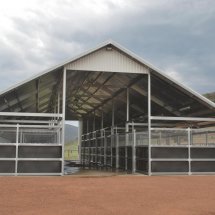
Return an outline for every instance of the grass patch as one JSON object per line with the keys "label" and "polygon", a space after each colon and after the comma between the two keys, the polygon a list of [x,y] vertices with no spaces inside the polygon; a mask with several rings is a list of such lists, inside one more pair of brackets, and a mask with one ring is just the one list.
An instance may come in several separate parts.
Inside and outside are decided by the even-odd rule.
{"label": "grass patch", "polygon": [[73,141],[66,143],[64,149],[64,159],[67,160],[77,160],[79,159],[78,148],[78,140],[73,140]]}

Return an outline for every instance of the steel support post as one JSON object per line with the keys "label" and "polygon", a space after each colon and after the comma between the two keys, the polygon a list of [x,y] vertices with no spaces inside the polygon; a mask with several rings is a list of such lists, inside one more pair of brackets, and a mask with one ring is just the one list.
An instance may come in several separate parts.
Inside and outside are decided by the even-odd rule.
{"label": "steel support post", "polygon": [[16,151],[15,166],[15,174],[17,177],[18,173],[18,151],[19,137],[19,124],[17,124],[16,131]]}
{"label": "steel support post", "polygon": [[116,169],[119,169],[119,135],[117,132],[116,137]]}
{"label": "steel support post", "polygon": [[190,126],[187,130],[188,134],[188,167],[189,165],[188,169],[189,167],[188,171],[188,175],[191,175],[191,131]]}
{"label": "steel support post", "polygon": [[113,152],[112,149],[113,151],[114,139],[114,133],[115,119],[115,113],[114,100],[112,100],[112,120],[111,135],[111,147],[110,145],[111,151],[111,167],[113,167]]}
{"label": "steel support post", "polygon": [[127,102],[126,103],[126,120],[128,124],[129,122],[129,111],[130,103],[129,92],[129,88],[127,88],[126,93]]}
{"label": "steel support post", "polygon": [[132,155],[132,173],[135,173],[136,171],[136,132],[134,128],[133,130],[133,140]]}
{"label": "steel support post", "polygon": [[[102,110],[101,117],[101,129],[105,128],[104,127],[104,114]],[[103,134],[103,129],[102,132]]]}
{"label": "steel support post", "polygon": [[85,140],[84,155],[84,167],[86,167],[87,163],[87,153],[88,141],[89,137],[88,132],[88,118],[86,121],[86,127]]}
{"label": "steel support post", "polygon": [[82,165],[82,141],[83,127],[83,121],[79,121],[78,136],[78,145],[79,159]]}
{"label": "steel support post", "polygon": [[107,139],[105,135],[104,135],[103,139],[104,143],[104,165],[106,168],[107,164]]}
{"label": "steel support post", "polygon": [[[100,161],[102,165],[102,159],[103,161],[103,165],[105,164],[105,147],[104,143],[105,145],[104,136],[104,129],[103,131],[104,125],[104,113],[102,110],[101,117],[101,133],[100,148]],[[103,152],[104,154],[102,154],[102,150]]]}
{"label": "steel support post", "polygon": [[59,120],[60,108],[60,92],[58,92],[57,105],[57,109],[58,117],[57,117]]}
{"label": "steel support post", "polygon": [[94,111],[93,126],[93,161],[95,157],[95,163],[97,167],[98,156],[97,153],[97,139],[96,135],[97,137],[96,132],[96,127],[95,114],[96,114]]}
{"label": "steel support post", "polygon": [[63,82],[62,89],[63,87],[62,92],[62,140],[61,138],[62,144],[62,165],[61,174],[64,175],[64,148],[65,142],[64,138],[65,134],[65,119],[66,103],[66,69],[64,66],[63,73]]}
{"label": "steel support post", "polygon": [[148,174],[150,177],[151,173],[151,80],[150,71],[148,74]]}
{"label": "steel support post", "polygon": [[130,103],[129,92],[129,88],[127,88],[126,93],[126,99],[127,97],[126,106],[126,138],[125,143],[126,141],[125,148],[125,169],[127,172],[128,168],[128,148],[129,134],[128,136],[129,128],[129,124],[128,124],[130,119],[129,118],[129,111]]}

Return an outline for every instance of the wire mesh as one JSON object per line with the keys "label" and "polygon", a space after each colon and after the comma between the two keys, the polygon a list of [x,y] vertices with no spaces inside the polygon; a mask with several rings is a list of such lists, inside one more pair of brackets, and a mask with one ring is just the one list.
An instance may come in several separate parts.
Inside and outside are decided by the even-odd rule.
{"label": "wire mesh", "polygon": [[16,135],[17,129],[15,128],[0,128],[0,143],[16,143]]}
{"label": "wire mesh", "polygon": [[207,130],[197,129],[193,129],[191,133],[192,134],[191,137],[191,141],[192,145],[200,145],[204,146],[211,145],[215,145],[215,130]]}
{"label": "wire mesh", "polygon": [[207,144],[210,145],[215,145],[215,131],[208,131],[207,134]]}
{"label": "wire mesh", "polygon": [[54,129],[41,129],[27,128],[23,128],[25,129],[20,129],[19,134],[19,142],[22,143],[27,143],[44,144],[58,144],[60,143],[59,134],[58,130]]}
{"label": "wire mesh", "polygon": [[130,134],[126,134],[126,136],[128,139],[127,144],[128,146],[132,146],[134,141],[134,137],[133,133],[128,133]]}
{"label": "wire mesh", "polygon": [[188,131],[186,130],[162,130],[156,129],[151,131],[151,145],[184,145],[188,145]]}
{"label": "wire mesh", "polygon": [[125,146],[125,140],[126,142],[125,138],[125,135],[124,134],[120,134],[118,137],[119,142],[119,146]]}
{"label": "wire mesh", "polygon": [[148,132],[137,132],[136,135],[136,146],[139,146],[148,145]]}

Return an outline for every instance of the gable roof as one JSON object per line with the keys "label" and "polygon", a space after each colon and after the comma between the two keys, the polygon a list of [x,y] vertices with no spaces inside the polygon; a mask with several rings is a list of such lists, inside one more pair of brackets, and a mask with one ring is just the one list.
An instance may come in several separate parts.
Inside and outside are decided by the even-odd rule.
{"label": "gable roof", "polygon": [[[130,51],[113,41],[109,40],[101,44],[96,47],[85,52],[62,63],[40,73],[24,81],[14,85],[8,89],[0,93],[0,111],[14,111],[14,108],[9,107],[12,105],[16,106],[16,110],[19,105],[21,110],[22,111],[38,112],[39,108],[35,111],[35,109],[29,109],[29,107],[33,105],[34,107],[42,105],[43,108],[40,108],[42,112],[49,112],[49,109],[52,105],[52,100],[56,99],[56,95],[53,95],[52,91],[56,90],[60,84],[60,76],[64,67],[69,70],[80,71],[83,73],[74,73],[77,77],[73,80],[79,81],[80,76],[88,76],[82,71],[91,72],[89,71],[100,72],[105,72],[129,74],[133,73],[132,79],[138,80],[137,74],[144,74],[149,73],[160,83],[160,87],[168,85],[166,91],[171,92],[171,86],[183,93],[179,95],[178,100],[183,101],[185,95],[190,97],[190,101],[195,101],[195,106],[196,108],[195,113],[215,113],[215,103],[214,103],[203,96],[170,77],[157,68]],[[165,110],[171,112],[172,107],[167,106],[161,97],[160,101],[155,95],[152,101],[157,105],[163,106]],[[139,90],[138,86],[132,87],[139,95],[146,96],[146,91]],[[41,89],[41,96],[44,100],[39,101],[39,80],[42,80]],[[110,99],[101,101],[103,100],[93,97],[90,99],[95,102],[96,98],[102,104],[98,104],[98,109],[103,103],[103,101],[109,101]],[[108,48],[114,49],[114,51],[107,53]],[[129,86],[129,80],[126,81],[124,86]],[[173,111],[173,114],[177,112],[179,116],[181,114],[178,111]],[[6,102],[8,97],[11,102]],[[174,98],[174,92],[170,97]],[[208,110],[204,112],[204,106]],[[37,99],[33,98],[35,95],[35,91]],[[106,93],[113,93],[107,90]],[[180,108],[176,104],[176,109]],[[28,98],[28,102],[26,102],[26,98]],[[183,105],[182,101],[179,105]],[[197,100],[200,105],[197,105]],[[136,107],[137,110],[141,108]],[[88,92],[84,92],[86,93],[91,94]],[[116,94],[115,92],[112,96]],[[171,99],[169,101],[171,104]]]}
{"label": "gable roof", "polygon": [[107,42],[102,43],[94,48],[82,53],[75,57],[69,59],[57,65],[39,73],[27,79],[12,86],[7,89],[0,92],[0,96],[31,81],[51,72],[61,68],[78,60],[109,45],[113,46],[127,55],[132,59],[140,63],[149,68],[150,72],[153,73],[157,74],[168,80],[174,84],[177,85],[196,97],[201,100],[208,104],[213,108],[215,108],[215,103],[211,101],[197,92],[186,86],[169,76],[159,69],[153,65],[129,50],[125,48],[116,42],[112,40],[105,41]]}

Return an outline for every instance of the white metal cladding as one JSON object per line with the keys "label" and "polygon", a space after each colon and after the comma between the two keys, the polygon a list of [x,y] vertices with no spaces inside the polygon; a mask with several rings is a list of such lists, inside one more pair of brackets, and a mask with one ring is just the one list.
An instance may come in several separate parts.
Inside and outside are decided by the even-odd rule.
{"label": "white metal cladding", "polygon": [[96,71],[113,72],[134,73],[147,73],[148,69],[138,62],[119,51],[115,48],[113,47],[112,46],[110,51],[107,47],[104,47],[81,58],[68,64],[67,64],[66,68],[70,70],[79,70]]}

